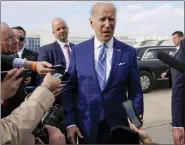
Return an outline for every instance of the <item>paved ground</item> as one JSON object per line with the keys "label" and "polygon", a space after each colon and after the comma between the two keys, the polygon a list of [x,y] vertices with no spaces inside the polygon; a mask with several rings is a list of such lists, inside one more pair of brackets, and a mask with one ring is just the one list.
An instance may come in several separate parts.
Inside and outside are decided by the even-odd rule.
{"label": "paved ground", "polygon": [[172,134],[171,129],[172,131],[171,124],[171,90],[167,88],[160,88],[160,85],[159,87],[152,91],[147,94],[144,94],[144,108],[145,106],[144,113],[144,129],[145,127],[147,131],[149,135],[150,135],[154,142],[162,144],[173,144]]}

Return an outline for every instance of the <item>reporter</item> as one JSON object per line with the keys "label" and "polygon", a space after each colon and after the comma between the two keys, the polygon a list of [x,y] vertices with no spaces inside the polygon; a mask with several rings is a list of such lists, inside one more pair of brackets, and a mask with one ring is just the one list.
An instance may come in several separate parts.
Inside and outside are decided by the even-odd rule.
{"label": "reporter", "polygon": [[32,137],[33,140],[33,137],[31,134],[39,122],[40,122],[44,115],[49,109],[54,102],[55,101],[55,97],[53,93],[51,92],[55,92],[57,87],[58,91],[60,89],[59,93],[64,85],[61,85],[61,81],[58,79],[52,77],[50,73],[48,73],[44,79],[42,84],[38,87],[37,88],[26,100],[8,116],[2,119],[1,120],[1,132],[3,132],[1,135],[1,144],[19,144],[25,140],[26,138],[28,142],[29,141],[33,141],[28,137]]}

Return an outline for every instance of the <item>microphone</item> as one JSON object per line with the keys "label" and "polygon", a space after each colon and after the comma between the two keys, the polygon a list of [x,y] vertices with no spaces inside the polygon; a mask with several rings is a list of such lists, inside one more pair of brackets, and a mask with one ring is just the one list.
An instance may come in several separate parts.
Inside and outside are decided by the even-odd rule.
{"label": "microphone", "polygon": [[176,70],[180,72],[185,73],[185,63],[182,62],[167,54],[163,52],[158,52],[157,54],[157,58],[163,62]]}
{"label": "microphone", "polygon": [[124,126],[116,126],[112,128],[108,138],[109,138],[108,142],[102,144],[137,144],[141,143],[138,141],[140,140],[139,138],[139,134],[136,132],[132,130],[128,127]]}

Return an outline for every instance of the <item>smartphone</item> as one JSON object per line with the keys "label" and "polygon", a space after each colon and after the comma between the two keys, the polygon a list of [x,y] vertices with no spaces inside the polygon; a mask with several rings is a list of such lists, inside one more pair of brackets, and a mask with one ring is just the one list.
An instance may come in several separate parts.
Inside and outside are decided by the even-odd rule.
{"label": "smartphone", "polygon": [[61,80],[64,81],[68,81],[70,74],[71,73],[66,72],[63,76]]}
{"label": "smartphone", "polygon": [[140,117],[136,115],[136,110],[134,106],[133,105],[132,101],[129,100],[122,103],[122,104],[127,114],[127,115],[129,118],[131,122],[132,123],[138,128],[142,126],[142,122],[140,118],[138,118]]}
{"label": "smartphone", "polygon": [[72,82],[70,81],[62,81],[61,85],[62,84],[66,84]]}
{"label": "smartphone", "polygon": [[51,76],[57,78],[61,80],[63,76],[63,75],[59,73],[56,73]]}
{"label": "smartphone", "polygon": [[[31,75],[32,72],[31,71],[26,69],[26,70],[23,71],[18,77],[18,78],[23,77],[27,77],[25,76]],[[9,71],[1,71],[1,77],[4,78]]]}
{"label": "smartphone", "polygon": [[70,75],[71,74],[67,72],[63,75],[59,73],[56,73],[51,76],[59,79],[63,82],[60,84],[66,84],[71,82],[68,80],[68,79]]}
{"label": "smartphone", "polygon": [[66,67],[63,65],[59,64],[58,65],[54,65],[50,68],[57,70],[58,71],[65,71]]}

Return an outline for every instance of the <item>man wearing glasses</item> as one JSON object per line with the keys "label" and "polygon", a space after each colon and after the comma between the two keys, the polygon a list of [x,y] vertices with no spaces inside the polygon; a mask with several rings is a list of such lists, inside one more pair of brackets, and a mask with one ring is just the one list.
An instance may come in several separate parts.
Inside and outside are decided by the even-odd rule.
{"label": "man wearing glasses", "polygon": [[[16,57],[33,61],[37,61],[38,57],[38,53],[25,48],[26,41],[25,37],[26,39],[26,31],[20,26],[15,26],[17,27],[12,27],[12,29],[15,35],[15,37],[17,41],[17,49],[18,49],[16,53]],[[25,84],[25,85],[30,86],[36,86],[37,74],[34,72],[32,72],[31,76],[27,78],[26,77]]]}

